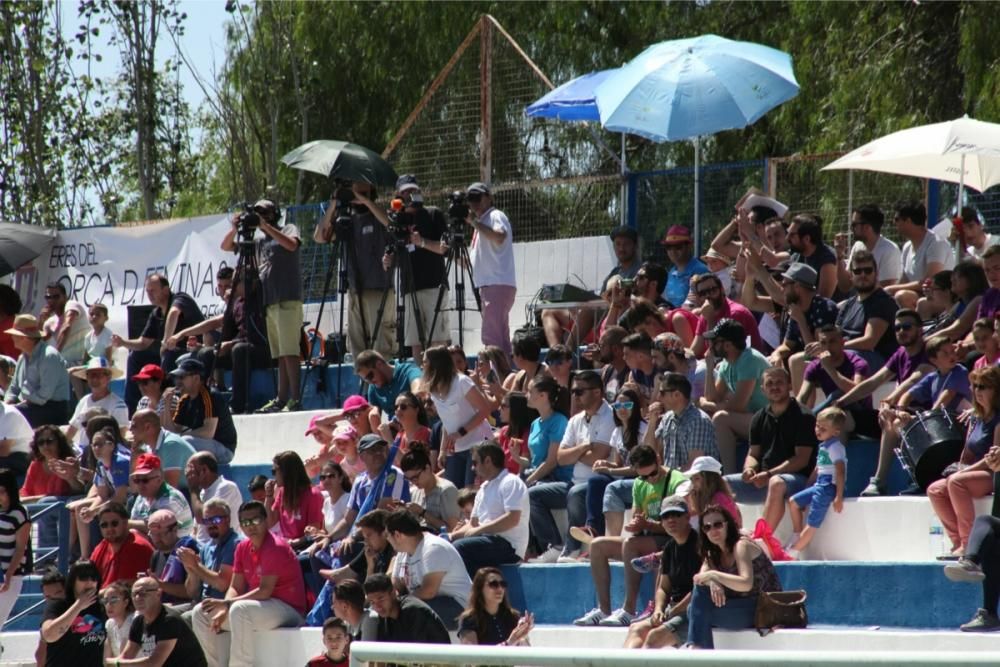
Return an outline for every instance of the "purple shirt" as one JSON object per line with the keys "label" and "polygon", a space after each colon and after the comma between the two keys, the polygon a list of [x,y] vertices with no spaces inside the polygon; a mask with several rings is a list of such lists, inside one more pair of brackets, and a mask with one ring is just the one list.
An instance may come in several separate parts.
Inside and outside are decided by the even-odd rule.
{"label": "purple shirt", "polygon": [[907,392],[912,398],[911,404],[915,407],[930,407],[935,403],[942,392],[946,390],[952,390],[955,394],[951,401],[943,407],[947,410],[953,411],[957,409],[962,400],[971,398],[971,388],[969,383],[968,372],[963,366],[957,365],[948,372],[942,375],[940,371],[936,371],[924,376]]}
{"label": "purple shirt", "polygon": [[[804,373],[804,379],[821,388],[824,393],[829,396],[836,392],[842,393],[821,363],[819,359],[815,359],[808,364]],[[849,379],[853,380],[855,376],[860,375],[864,378],[868,377],[870,373],[868,364],[861,356],[850,350],[844,350],[844,362],[836,369],[838,373]],[[870,396],[851,404],[849,407],[870,409],[872,405]]]}
{"label": "purple shirt", "polygon": [[890,357],[884,366],[893,373],[898,383],[905,381],[920,365],[929,363],[925,349],[922,345],[920,351],[915,355],[910,357],[905,347],[900,347]]}
{"label": "purple shirt", "polygon": [[993,318],[997,312],[1000,312],[1000,289],[990,287],[986,290],[983,295],[977,311],[977,319],[982,318]]}

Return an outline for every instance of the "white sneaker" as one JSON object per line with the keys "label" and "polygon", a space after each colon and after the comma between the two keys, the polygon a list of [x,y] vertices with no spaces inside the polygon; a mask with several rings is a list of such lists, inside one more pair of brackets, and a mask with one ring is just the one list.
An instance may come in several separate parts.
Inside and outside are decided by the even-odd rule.
{"label": "white sneaker", "polygon": [[602,624],[602,621],[607,618],[606,614],[598,608],[594,608],[579,618],[573,621],[573,624],[577,626],[596,626]]}
{"label": "white sneaker", "polygon": [[576,563],[580,561],[581,550],[577,549],[572,551],[564,552],[560,551],[560,554],[555,562],[560,563]]}
{"label": "white sneaker", "polygon": [[556,563],[559,558],[562,551],[561,547],[550,547],[545,551],[532,561],[538,563]]}
{"label": "white sneaker", "polygon": [[598,622],[598,625],[603,626],[622,626],[627,627],[633,622],[635,615],[626,611],[622,608],[619,608],[603,619]]}

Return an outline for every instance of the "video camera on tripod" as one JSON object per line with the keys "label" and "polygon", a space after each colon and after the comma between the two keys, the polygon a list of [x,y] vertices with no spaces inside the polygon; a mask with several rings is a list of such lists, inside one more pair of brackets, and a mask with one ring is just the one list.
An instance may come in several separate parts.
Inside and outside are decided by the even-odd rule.
{"label": "video camera on tripod", "polygon": [[400,198],[394,198],[391,202],[387,215],[389,222],[388,228],[393,240],[387,245],[385,252],[390,255],[394,253],[396,249],[406,246],[410,241],[411,234],[415,228],[416,221],[413,215],[407,211],[405,202]]}
{"label": "video camera on tripod", "polygon": [[237,220],[237,229],[241,242],[252,242],[254,235],[260,224],[261,220],[260,214],[255,210],[254,206],[248,202],[244,202],[241,207],[243,211],[239,216]]}
{"label": "video camera on tripod", "polygon": [[353,215],[362,215],[368,211],[365,207],[359,207],[353,204],[356,195],[351,187],[350,182],[338,182],[333,197],[337,203],[336,210],[337,214],[333,224],[335,230],[338,237],[342,237],[351,232],[351,223]]}
{"label": "video camera on tripod", "polygon": [[455,242],[464,243],[466,230],[465,221],[468,218],[470,211],[468,204],[466,193],[461,191],[454,191],[448,195],[450,204],[447,210],[448,224],[448,230],[447,234],[448,246]]}

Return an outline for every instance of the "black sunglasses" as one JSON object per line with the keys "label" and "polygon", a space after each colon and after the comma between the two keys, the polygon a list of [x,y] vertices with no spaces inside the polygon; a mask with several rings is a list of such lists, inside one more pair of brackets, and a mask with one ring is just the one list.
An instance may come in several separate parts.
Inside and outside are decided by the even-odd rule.
{"label": "black sunglasses", "polygon": [[874,274],[876,268],[872,267],[862,267],[858,268],[852,269],[852,273],[855,275],[869,275]]}
{"label": "black sunglasses", "polygon": [[503,580],[491,580],[486,582],[486,585],[494,589],[501,589],[506,590],[508,587],[508,583]]}

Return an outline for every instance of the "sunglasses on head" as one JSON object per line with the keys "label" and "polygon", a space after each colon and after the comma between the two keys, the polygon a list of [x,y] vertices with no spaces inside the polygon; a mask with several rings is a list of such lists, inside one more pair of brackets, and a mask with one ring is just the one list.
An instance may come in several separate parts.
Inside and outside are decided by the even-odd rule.
{"label": "sunglasses on head", "polygon": [[509,587],[507,581],[494,579],[486,582],[486,585],[494,589],[501,589],[505,590]]}

